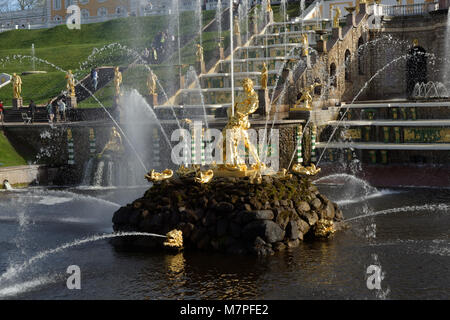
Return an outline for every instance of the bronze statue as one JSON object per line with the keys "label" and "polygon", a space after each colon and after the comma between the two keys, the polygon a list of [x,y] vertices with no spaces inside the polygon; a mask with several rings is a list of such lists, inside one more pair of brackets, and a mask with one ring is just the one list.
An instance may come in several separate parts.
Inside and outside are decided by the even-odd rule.
{"label": "bronze statue", "polygon": [[157,94],[157,81],[158,79],[156,75],[151,71],[148,75],[147,81],[147,85],[149,92],[150,95],[154,95]]}
{"label": "bronze statue", "polygon": [[264,62],[262,67],[261,76],[261,89],[267,89],[268,81],[268,71],[266,63]]}
{"label": "bronze statue", "polygon": [[22,80],[20,76],[15,73],[14,72],[12,77],[13,91],[13,98],[16,99],[21,99],[22,85]]}
{"label": "bronze statue", "polygon": [[336,13],[334,17],[333,24],[333,28],[338,28],[339,26],[339,21],[341,14],[341,9],[337,6],[333,9]]}
{"label": "bronze statue", "polygon": [[122,138],[121,136],[115,127],[112,127],[110,138],[110,139],[107,143],[102,151],[98,156],[98,158],[101,158],[105,152],[109,151],[115,153],[120,153],[119,154],[124,152],[124,150],[122,142]]}
{"label": "bronze statue", "polygon": [[122,83],[122,74],[119,70],[119,67],[115,67],[114,81],[115,87],[115,94],[116,96],[120,96],[121,94],[121,89],[120,87]]}
{"label": "bronze statue", "polygon": [[[239,142],[242,140],[252,156],[256,160],[256,164],[255,168],[261,168],[261,163],[256,148],[250,143],[247,131],[250,128],[249,115],[253,114],[258,108],[259,104],[258,96],[253,87],[252,79],[246,78],[243,81],[243,86],[244,92],[240,93],[237,98],[234,107],[234,116],[231,112],[231,108],[227,110],[228,114],[229,120],[222,133],[223,134],[224,148],[224,160],[226,160],[228,167],[233,166],[231,167],[243,169],[246,168],[245,164],[240,164],[238,149]],[[232,141],[228,142],[232,144],[232,159],[226,159],[226,144],[227,146],[226,138],[228,130],[231,130]]]}
{"label": "bronze statue", "polygon": [[75,82],[74,77],[71,70],[68,70],[67,75],[66,73],[65,79],[67,79],[67,83],[66,85],[67,91],[70,95],[71,97],[75,97]]}

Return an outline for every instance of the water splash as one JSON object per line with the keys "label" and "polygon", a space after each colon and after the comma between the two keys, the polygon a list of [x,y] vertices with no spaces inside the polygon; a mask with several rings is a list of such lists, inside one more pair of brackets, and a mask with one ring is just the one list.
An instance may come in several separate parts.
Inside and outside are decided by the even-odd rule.
{"label": "water splash", "polygon": [[70,248],[82,245],[88,243],[106,239],[128,236],[143,236],[165,238],[167,237],[162,235],[157,234],[140,232],[124,232],[122,233],[110,234],[96,235],[66,243],[56,248],[42,251],[34,256],[23,263],[19,265],[14,265],[9,267],[5,273],[0,276],[0,283],[12,279],[24,271],[32,265],[40,260],[44,259],[51,255],[58,253]]}
{"label": "water splash", "polygon": [[399,213],[415,211],[428,211],[437,212],[442,211],[446,212],[450,209],[450,205],[444,204],[426,204],[428,205],[416,206],[408,206],[383,210],[362,215],[344,220],[346,222],[347,222],[363,218],[394,213]]}

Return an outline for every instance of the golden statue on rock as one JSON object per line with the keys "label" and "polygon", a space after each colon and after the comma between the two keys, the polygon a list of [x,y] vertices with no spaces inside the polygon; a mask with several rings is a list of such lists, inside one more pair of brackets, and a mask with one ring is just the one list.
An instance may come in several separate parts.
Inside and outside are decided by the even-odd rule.
{"label": "golden statue on rock", "polygon": [[[241,160],[239,156],[238,149],[240,142],[243,142],[245,146],[249,151],[252,157],[256,160],[256,164],[252,167],[260,169],[261,167],[261,163],[256,149],[249,140],[248,134],[247,130],[250,128],[249,115],[253,114],[258,109],[259,103],[258,96],[253,87],[253,81],[246,77],[243,81],[243,86],[244,92],[240,93],[237,98],[234,107],[234,114],[232,114],[231,108],[227,111],[229,119],[227,124],[222,132],[223,136],[224,158],[225,166],[230,169],[238,169],[241,171],[246,171],[247,167]],[[230,144],[232,155],[228,158],[226,157],[227,149],[227,143]],[[232,140],[227,142],[227,132]]]}
{"label": "golden statue on rock", "polygon": [[174,229],[166,234],[167,240],[162,244],[166,247],[171,248],[182,249],[183,245],[183,238],[182,231]]}
{"label": "golden statue on rock", "polygon": [[114,76],[115,94],[116,96],[120,96],[121,94],[121,89],[120,87],[122,83],[123,77],[122,79],[122,74],[119,69],[119,67],[115,67],[114,72]]}
{"label": "golden statue on rock", "polygon": [[311,164],[309,167],[305,167],[303,166],[299,163],[295,164],[294,164],[291,169],[294,173],[302,175],[311,176],[313,176],[317,174],[321,171],[321,168],[316,167],[315,164]]}
{"label": "golden statue on rock", "polygon": [[98,158],[101,158],[105,152],[109,152],[121,154],[125,151],[124,150],[122,142],[122,138],[121,136],[115,127],[112,127],[110,138],[110,139],[107,143],[102,151],[98,156]]}
{"label": "golden statue on rock", "polygon": [[16,99],[21,99],[22,85],[22,80],[20,76],[15,73],[14,72],[12,77],[13,93],[13,98]]}
{"label": "golden statue on rock", "polygon": [[198,170],[194,179],[195,182],[202,184],[209,183],[212,179],[214,175],[214,171],[210,169],[211,170],[204,171]]}
{"label": "golden statue on rock", "polygon": [[67,91],[70,95],[71,97],[75,97],[75,83],[74,76],[71,70],[68,70],[67,75],[66,73],[65,79],[67,79],[67,83],[66,85]]}
{"label": "golden statue on rock", "polygon": [[173,175],[173,171],[169,169],[167,169],[160,173],[159,173],[154,170],[152,170],[144,177],[150,182],[155,182],[162,181],[168,179],[170,179]]}

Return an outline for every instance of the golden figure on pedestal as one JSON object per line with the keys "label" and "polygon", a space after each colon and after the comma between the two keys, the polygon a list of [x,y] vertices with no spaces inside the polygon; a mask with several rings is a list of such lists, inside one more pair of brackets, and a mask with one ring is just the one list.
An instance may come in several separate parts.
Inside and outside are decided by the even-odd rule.
{"label": "golden figure on pedestal", "polygon": [[[304,107],[301,109],[307,110],[311,110],[312,108],[312,104],[313,100],[312,93],[317,86],[321,86],[320,85],[319,83],[315,83],[302,89],[302,92],[301,90],[302,95],[298,101],[297,100],[297,105],[302,102],[304,102]],[[298,110],[297,106],[293,108]]]}
{"label": "golden figure on pedestal", "polygon": [[195,182],[203,184],[208,183],[211,181],[214,175],[214,173],[212,169],[205,171],[198,170],[194,179]]}
{"label": "golden figure on pedestal", "polygon": [[317,174],[321,171],[321,168],[316,167],[315,164],[312,164],[308,167],[304,167],[299,163],[293,165],[291,170],[295,173],[302,175],[311,176],[313,176]]}
{"label": "golden figure on pedestal", "polygon": [[266,12],[271,12],[272,10],[271,4],[271,0],[267,0]]}
{"label": "golden figure on pedestal", "polygon": [[21,99],[22,85],[22,80],[20,76],[15,73],[14,72],[12,77],[13,93],[13,98],[16,99]]}
{"label": "golden figure on pedestal", "polygon": [[119,69],[119,67],[115,67],[114,81],[115,89],[115,94],[116,96],[120,96],[121,94],[121,87],[120,87],[122,83],[122,74]]}
{"label": "golden figure on pedestal", "polygon": [[197,46],[196,57],[198,62],[202,62],[204,59],[204,54],[203,56],[204,52],[203,47],[199,44],[197,44]]}
{"label": "golden figure on pedestal", "polygon": [[266,63],[264,62],[262,67],[261,76],[261,89],[267,89],[268,81],[268,71]]}
{"label": "golden figure on pedestal", "polygon": [[67,79],[67,83],[66,85],[67,91],[70,95],[71,97],[75,97],[75,82],[74,77],[71,70],[68,70],[67,75],[66,73],[65,79]]}
{"label": "golden figure on pedestal", "polygon": [[151,71],[149,72],[147,79],[147,85],[149,92],[150,95],[154,95],[157,94],[157,83],[158,79],[156,75],[156,74]]}
{"label": "golden figure on pedestal", "polygon": [[[247,167],[241,160],[238,153],[238,147],[241,140],[257,163],[252,167],[259,169],[261,168],[261,163],[256,149],[249,140],[248,134],[247,130],[250,128],[249,115],[253,114],[258,109],[259,103],[258,96],[253,87],[253,81],[247,77],[243,81],[243,86],[244,92],[240,93],[237,98],[234,107],[234,114],[232,114],[232,110],[228,108],[228,113],[229,121],[223,130],[224,162],[226,163],[225,167],[232,169],[238,169],[242,171],[246,171]],[[226,159],[227,143],[231,144],[231,150],[232,154],[230,159]],[[227,132],[228,132],[232,140],[227,142]]]}
{"label": "golden figure on pedestal", "polygon": [[339,21],[341,14],[341,9],[337,6],[332,9],[335,11],[335,15],[333,21],[333,28],[338,28],[339,26]]}
{"label": "golden figure on pedestal", "polygon": [[240,26],[238,17],[235,17],[234,20],[233,31],[234,35],[240,35]]}
{"label": "golden figure on pedestal", "polygon": [[308,56],[309,51],[308,50],[309,44],[308,39],[308,35],[305,33],[301,35],[302,48],[302,52],[303,56]]}
{"label": "golden figure on pedestal", "polygon": [[119,153],[123,153],[125,151],[124,150],[122,142],[122,138],[121,136],[115,127],[112,127],[110,138],[110,139],[107,143],[102,151],[98,156],[98,158],[101,158],[105,152]]}

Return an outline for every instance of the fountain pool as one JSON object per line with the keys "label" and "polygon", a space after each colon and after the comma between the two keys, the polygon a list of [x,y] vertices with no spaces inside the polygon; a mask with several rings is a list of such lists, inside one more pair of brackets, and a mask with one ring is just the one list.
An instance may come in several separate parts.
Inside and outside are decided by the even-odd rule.
{"label": "fountain pool", "polygon": [[[175,254],[118,252],[105,240],[92,241],[48,255],[20,270],[20,266],[38,253],[87,237],[112,233],[111,212],[143,194],[145,188],[100,188],[96,190],[31,188],[26,190],[0,191],[0,299],[245,299],[446,299],[449,294],[448,284],[450,280],[447,270],[450,252],[450,241],[448,237],[448,226],[450,222],[450,189],[392,189],[357,188],[353,185],[361,182],[352,178],[349,183],[342,185],[318,184],[321,191],[328,195],[331,200],[339,202],[350,228],[336,234],[333,241],[302,242],[298,248],[280,252],[269,258],[207,254],[187,251]],[[366,268],[374,264],[380,266],[385,274],[380,290],[368,290],[366,284]],[[65,271],[69,265],[79,265],[82,273],[82,290],[68,290],[65,285],[68,275]],[[353,189],[367,189],[367,194],[354,194]],[[8,269],[9,279],[4,276]]]}

